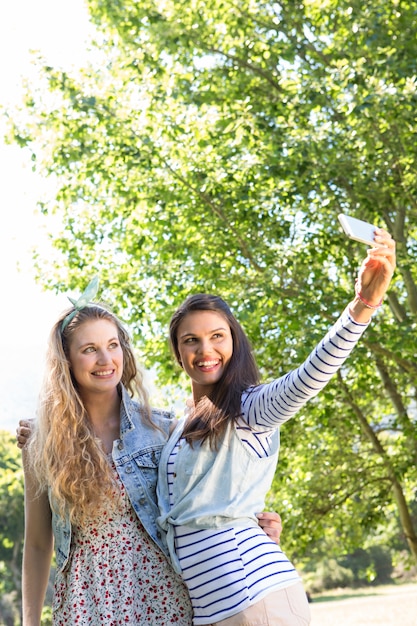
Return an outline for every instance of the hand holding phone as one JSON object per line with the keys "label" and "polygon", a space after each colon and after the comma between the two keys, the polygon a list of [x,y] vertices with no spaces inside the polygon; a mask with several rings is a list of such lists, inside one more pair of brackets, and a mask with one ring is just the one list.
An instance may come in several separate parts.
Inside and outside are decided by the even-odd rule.
{"label": "hand holding phone", "polygon": [[338,218],[345,234],[350,238],[356,241],[375,247],[376,245],[374,240],[376,227],[369,223],[344,214],[339,214]]}

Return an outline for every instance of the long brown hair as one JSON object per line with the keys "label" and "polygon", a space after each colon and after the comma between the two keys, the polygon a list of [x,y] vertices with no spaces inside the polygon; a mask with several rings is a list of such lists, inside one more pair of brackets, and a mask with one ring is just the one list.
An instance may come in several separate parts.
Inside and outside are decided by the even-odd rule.
{"label": "long brown hair", "polygon": [[238,418],[241,413],[241,400],[242,392],[252,386],[259,384],[259,372],[250,343],[243,329],[224,300],[218,296],[207,294],[196,294],[188,297],[178,308],[172,316],[169,329],[171,347],[177,361],[181,365],[178,343],[178,328],[182,321],[190,312],[199,311],[211,311],[222,315],[228,324],[230,329],[233,341],[233,352],[230,360],[220,380],[214,385],[209,397],[204,397],[198,402],[185,426],[184,435],[189,443],[208,440],[212,447],[216,447],[225,431],[229,422]]}
{"label": "long brown hair", "polygon": [[93,433],[89,419],[71,371],[69,359],[69,348],[74,332],[83,324],[92,320],[107,320],[116,326],[123,354],[123,372],[121,381],[131,396],[136,396],[140,402],[144,419],[151,420],[147,393],[144,387],[142,373],[138,369],[128,333],[118,318],[106,306],[91,304],[78,311],[62,331],[62,322],[73,309],[69,309],[60,316],[51,331],[48,344],[44,381],[41,389],[38,416],[33,435],[28,443],[29,459],[41,490],[50,489],[57,512],[62,516],[69,514],[72,523],[83,524],[89,514],[107,497],[114,498],[114,483],[111,470],[100,442]]}

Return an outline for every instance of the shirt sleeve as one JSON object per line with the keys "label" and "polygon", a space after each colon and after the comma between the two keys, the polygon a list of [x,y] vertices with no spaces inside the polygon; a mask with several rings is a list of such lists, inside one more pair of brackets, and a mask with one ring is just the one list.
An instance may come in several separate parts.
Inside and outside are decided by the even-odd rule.
{"label": "shirt sleeve", "polygon": [[369,324],[358,323],[350,315],[346,309],[323,339],[314,349],[301,365],[287,374],[269,383],[247,390],[242,397],[242,419],[252,428],[275,428],[289,419],[309,400],[318,394],[347,359],[356,344]]}

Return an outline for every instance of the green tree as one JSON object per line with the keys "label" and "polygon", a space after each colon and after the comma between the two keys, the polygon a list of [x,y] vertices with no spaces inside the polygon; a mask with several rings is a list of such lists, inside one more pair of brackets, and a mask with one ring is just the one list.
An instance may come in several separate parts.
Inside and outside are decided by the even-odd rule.
{"label": "green tree", "polygon": [[0,618],[6,624],[14,624],[16,619],[20,612],[21,562],[24,532],[24,496],[23,473],[20,450],[17,448],[15,438],[9,433],[5,431],[0,431],[0,569],[1,573],[0,580]]}
{"label": "green tree", "polygon": [[132,325],[146,366],[157,365],[161,383],[181,382],[166,345],[166,326],[174,306],[192,291],[213,291],[227,298],[251,338],[266,380],[299,364],[352,297],[354,278],[365,248],[343,238],[336,216],[342,211],[387,227],[398,243],[398,270],[384,307],[337,378],[296,419],[282,429],[284,449],[269,502],[285,515],[288,547],[297,555],[336,528],[342,549],[357,547],[395,506],[407,546],[417,562],[416,522],[410,507],[415,498],[417,447],[416,409],[417,229],[416,190],[417,13],[413,1],[301,0],[279,4],[254,0],[173,1],[89,0],[90,13],[99,30],[91,64],[78,74],[40,65],[38,83],[29,87],[22,118],[14,111],[11,138],[30,150],[37,170],[57,180],[57,194],[40,208],[47,217],[57,215],[63,228],[52,236],[56,259],[37,258],[40,279],[51,288],[81,290],[98,268],[116,309]]}

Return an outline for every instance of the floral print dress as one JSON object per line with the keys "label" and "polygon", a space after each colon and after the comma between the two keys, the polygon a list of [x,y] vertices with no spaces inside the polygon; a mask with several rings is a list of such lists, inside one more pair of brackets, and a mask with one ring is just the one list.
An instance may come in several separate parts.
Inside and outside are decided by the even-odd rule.
{"label": "floral print dress", "polygon": [[64,572],[56,572],[53,608],[53,626],[75,625],[106,626],[126,625],[133,626],[190,626],[192,622],[192,611],[187,590],[180,577],[176,574],[163,554],[148,535],[135,513],[121,481],[113,464],[115,477],[121,493],[107,508],[102,506],[83,529],[74,526],[70,562]]}

